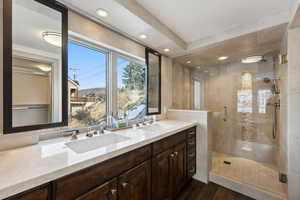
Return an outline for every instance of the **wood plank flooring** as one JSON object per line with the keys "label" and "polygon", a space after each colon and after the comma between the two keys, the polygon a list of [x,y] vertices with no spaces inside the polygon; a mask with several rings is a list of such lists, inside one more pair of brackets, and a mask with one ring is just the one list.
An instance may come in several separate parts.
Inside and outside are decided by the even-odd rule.
{"label": "wood plank flooring", "polygon": [[255,200],[251,198],[235,192],[218,185],[213,183],[205,184],[195,180],[192,180],[188,185],[181,194],[177,200]]}

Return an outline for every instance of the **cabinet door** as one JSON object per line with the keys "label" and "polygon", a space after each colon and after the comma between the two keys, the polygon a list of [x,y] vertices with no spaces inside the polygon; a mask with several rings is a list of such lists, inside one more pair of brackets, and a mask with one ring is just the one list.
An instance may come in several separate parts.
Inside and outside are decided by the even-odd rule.
{"label": "cabinet door", "polygon": [[27,192],[23,193],[25,194],[17,195],[17,196],[6,199],[7,200],[48,200],[48,187],[44,187],[42,188],[37,189]]}
{"label": "cabinet door", "polygon": [[114,179],[113,180],[106,183],[98,187],[83,195],[78,198],[75,199],[78,200],[117,200],[117,181],[118,180]]}
{"label": "cabinet door", "polygon": [[119,177],[118,185],[119,199],[120,200],[151,200],[151,161],[147,161],[142,164],[125,173]]}
{"label": "cabinet door", "polygon": [[173,188],[172,181],[172,165],[173,159],[171,156],[173,151],[172,150],[168,150],[161,153],[159,154],[153,158],[152,163],[152,199],[155,200],[171,200],[172,198],[172,186]]}
{"label": "cabinet door", "polygon": [[186,143],[182,143],[180,144],[175,146],[174,149],[174,154],[175,156],[173,162],[173,184],[173,193],[176,195],[181,191],[184,186],[186,182]]}

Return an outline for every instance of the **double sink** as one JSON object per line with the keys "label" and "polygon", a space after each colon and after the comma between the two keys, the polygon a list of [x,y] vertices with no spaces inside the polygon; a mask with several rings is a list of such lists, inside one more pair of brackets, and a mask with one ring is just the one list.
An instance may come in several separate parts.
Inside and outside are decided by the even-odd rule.
{"label": "double sink", "polygon": [[[90,151],[96,150],[96,149],[112,145],[116,145],[116,144],[124,142],[131,139],[132,138],[124,136],[114,133],[107,133],[102,135],[93,137],[91,138],[82,139],[74,141],[68,142],[65,145],[72,150],[77,153],[84,153]],[[162,127],[158,125],[154,124],[155,125],[150,125],[139,128],[137,128],[146,132],[154,132],[162,129]]]}

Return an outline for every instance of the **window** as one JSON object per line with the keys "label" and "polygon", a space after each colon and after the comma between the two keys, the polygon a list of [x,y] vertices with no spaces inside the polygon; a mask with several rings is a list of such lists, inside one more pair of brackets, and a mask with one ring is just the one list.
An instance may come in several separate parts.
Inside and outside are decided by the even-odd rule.
{"label": "window", "polygon": [[68,57],[69,61],[68,71],[69,77],[68,76],[69,99],[69,126],[74,128],[101,124],[106,122],[107,108],[107,81],[106,77],[107,71],[107,53],[84,46],[73,42],[69,42],[69,53]]}
{"label": "window", "polygon": [[267,104],[271,97],[272,97],[272,93],[271,90],[267,89],[262,89],[264,90],[258,90],[258,105],[259,113],[265,114],[266,112]]}
{"label": "window", "polygon": [[194,109],[199,110],[201,109],[201,82],[197,80],[194,80]]}
{"label": "window", "polygon": [[116,118],[121,119],[127,118],[129,120],[136,120],[144,116],[146,112],[146,76],[145,72],[146,72],[145,64],[136,60],[131,59],[120,56],[115,56],[115,68],[117,87],[113,89],[116,93]]}
{"label": "window", "polygon": [[252,113],[252,90],[238,90],[237,95],[238,99],[237,106],[238,112],[245,113]]}
{"label": "window", "polygon": [[95,45],[89,43],[77,42],[69,42],[69,65],[68,69],[69,111],[69,127],[73,128],[97,125],[105,125],[107,121],[108,116],[112,116],[116,119],[138,120],[145,116],[146,112],[146,68],[144,60],[122,55],[112,51],[103,49]]}

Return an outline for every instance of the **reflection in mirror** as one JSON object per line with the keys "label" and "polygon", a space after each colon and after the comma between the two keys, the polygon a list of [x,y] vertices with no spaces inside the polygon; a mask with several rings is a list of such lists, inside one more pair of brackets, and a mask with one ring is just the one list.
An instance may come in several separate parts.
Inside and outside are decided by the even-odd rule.
{"label": "reflection in mirror", "polygon": [[148,83],[147,100],[147,115],[158,114],[162,113],[161,112],[161,58],[160,54],[150,49],[146,49],[146,57],[148,69],[148,80],[147,78]]}
{"label": "reflection in mirror", "polygon": [[62,122],[62,39],[61,35],[62,29],[62,13],[38,2],[34,0],[12,0],[12,91],[12,127],[29,126],[43,124]]}

